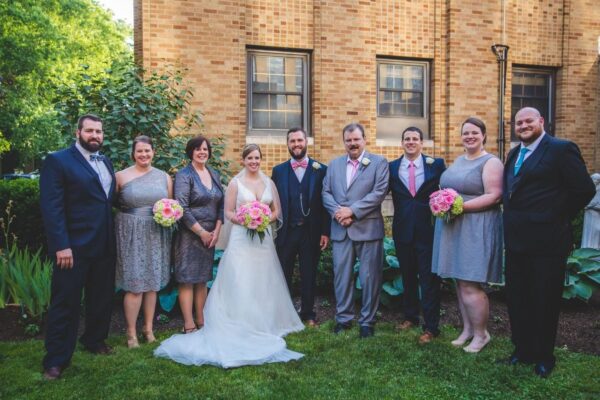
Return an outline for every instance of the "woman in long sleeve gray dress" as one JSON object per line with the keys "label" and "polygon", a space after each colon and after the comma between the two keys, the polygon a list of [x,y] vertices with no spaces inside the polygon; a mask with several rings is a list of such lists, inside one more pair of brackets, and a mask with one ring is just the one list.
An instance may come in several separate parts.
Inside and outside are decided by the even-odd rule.
{"label": "woman in long sleeve gray dress", "polygon": [[[190,333],[203,326],[204,322],[203,310],[207,295],[206,283],[212,279],[212,270],[215,247],[223,221],[224,194],[218,173],[206,165],[212,154],[210,142],[204,136],[198,136],[189,140],[186,146],[186,154],[191,161],[189,165],[179,171],[175,176],[174,195],[184,209],[182,220],[184,226],[177,232],[174,247],[174,262],[175,278],[179,285],[179,302],[184,320],[183,333]],[[194,305],[196,310],[196,316],[195,321],[192,313]]]}

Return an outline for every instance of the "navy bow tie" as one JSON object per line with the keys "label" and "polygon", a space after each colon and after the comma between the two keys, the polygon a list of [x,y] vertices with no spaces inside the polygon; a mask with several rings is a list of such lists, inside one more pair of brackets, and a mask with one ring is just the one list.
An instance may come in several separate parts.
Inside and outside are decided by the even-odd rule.
{"label": "navy bow tie", "polygon": [[103,162],[105,158],[105,156],[104,155],[96,154],[91,154],[90,157],[90,161],[94,161]]}

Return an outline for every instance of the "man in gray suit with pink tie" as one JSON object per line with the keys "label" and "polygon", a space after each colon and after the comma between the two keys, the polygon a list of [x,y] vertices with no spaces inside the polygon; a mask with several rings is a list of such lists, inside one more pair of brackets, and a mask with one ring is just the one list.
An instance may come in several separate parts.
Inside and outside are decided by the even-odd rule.
{"label": "man in gray suit with pink tie", "polygon": [[334,334],[349,329],[354,316],[353,302],[354,276],[353,269],[357,256],[360,262],[359,277],[362,289],[362,305],[359,320],[361,338],[373,337],[376,311],[378,306],[381,287],[382,273],[384,225],[381,206],[388,190],[389,170],[386,158],[365,151],[366,141],[363,125],[352,123],[343,128],[343,139],[347,154],[333,160],[329,165],[323,184],[323,205],[331,216],[331,240],[333,252],[334,284],[336,300],[336,322]]}

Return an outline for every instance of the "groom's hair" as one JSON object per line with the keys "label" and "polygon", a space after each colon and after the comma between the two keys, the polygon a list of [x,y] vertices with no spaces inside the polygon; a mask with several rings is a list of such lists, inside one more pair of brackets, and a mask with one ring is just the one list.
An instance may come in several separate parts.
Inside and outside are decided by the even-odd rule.
{"label": "groom's hair", "polygon": [[417,127],[412,126],[407,128],[402,132],[401,137],[401,139],[404,140],[405,133],[410,131],[413,132],[417,132],[419,135],[421,141],[423,141],[424,134],[423,133],[421,129]]}
{"label": "groom's hair", "polygon": [[343,128],[342,133],[343,139],[346,132],[354,132],[352,131],[359,129],[362,134],[363,139],[366,139],[364,127],[359,123],[350,123]]}
{"label": "groom's hair", "polygon": [[287,133],[286,138],[289,139],[289,135],[292,133],[298,132],[302,132],[304,136],[305,140],[307,137],[307,135],[305,130],[301,127],[293,127],[289,129]]}

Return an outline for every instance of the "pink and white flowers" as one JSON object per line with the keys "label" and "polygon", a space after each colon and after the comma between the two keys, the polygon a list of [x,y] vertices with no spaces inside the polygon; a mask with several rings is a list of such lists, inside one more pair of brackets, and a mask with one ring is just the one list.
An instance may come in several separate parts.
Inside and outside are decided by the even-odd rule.
{"label": "pink and white flowers", "polygon": [[453,218],[458,216],[463,213],[463,198],[453,189],[448,188],[446,189],[442,189],[435,192],[430,195],[429,205],[433,216],[440,218],[448,222]]}
{"label": "pink and white flowers", "polygon": [[173,227],[176,222],[183,216],[183,209],[177,200],[165,198],[156,202],[153,207],[154,221],[160,225],[164,227],[169,228]]}
{"label": "pink and white flowers", "polygon": [[261,243],[264,241],[265,233],[268,233],[268,227],[271,221],[272,212],[269,206],[258,201],[254,201],[240,206],[236,213],[236,218],[239,224],[247,228],[247,234],[252,238],[256,235],[258,235]]}

